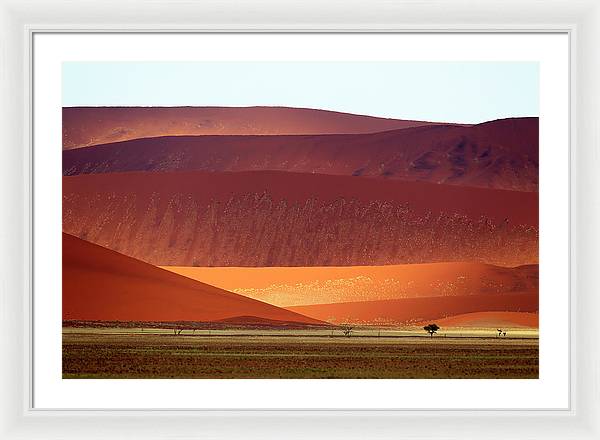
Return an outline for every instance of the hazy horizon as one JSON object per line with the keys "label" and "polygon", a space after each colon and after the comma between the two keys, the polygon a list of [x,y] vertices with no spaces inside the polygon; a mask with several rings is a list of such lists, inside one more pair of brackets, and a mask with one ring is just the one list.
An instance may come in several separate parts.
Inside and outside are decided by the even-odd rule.
{"label": "hazy horizon", "polygon": [[281,107],[306,108],[394,119],[474,124],[497,119],[539,116],[539,65],[533,62],[65,62],[63,66],[63,107]]}

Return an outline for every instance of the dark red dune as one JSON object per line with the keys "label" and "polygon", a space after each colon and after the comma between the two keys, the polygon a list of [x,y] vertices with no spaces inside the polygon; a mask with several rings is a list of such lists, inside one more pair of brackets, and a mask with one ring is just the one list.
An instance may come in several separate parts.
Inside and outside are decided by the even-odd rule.
{"label": "dark red dune", "polygon": [[508,266],[538,263],[538,194],[532,193],[381,179],[277,172],[208,173],[200,172],[141,173],[131,172],[63,177],[63,228],[66,232],[152,264],[167,266],[337,266],[469,261]]}
{"label": "dark red dune", "polygon": [[505,312],[538,312],[538,292],[485,295],[455,296],[448,296],[357,302],[300,306],[288,307],[289,310],[317,319],[333,323],[396,324],[408,324],[469,313],[498,311]]}
{"label": "dark red dune", "polygon": [[158,321],[162,322],[185,321],[207,322],[225,320],[234,323],[237,316],[246,321],[250,315],[258,320],[319,324],[318,321],[296,313],[245,297],[181,276],[63,233],[63,320],[108,321]]}
{"label": "dark red dune", "polygon": [[63,112],[63,148],[67,149],[139,138],[178,135],[269,135],[292,134],[367,133],[432,124],[430,122],[391,119],[314,109],[281,107],[64,107]]}
{"label": "dark red dune", "polygon": [[433,125],[371,134],[292,136],[186,136],[139,139],[65,151],[63,155],[63,175],[134,171],[184,171],[197,170],[213,172],[267,170],[353,176],[381,177],[411,181],[420,181],[523,191],[538,191],[538,118],[518,118],[493,121],[473,126]]}

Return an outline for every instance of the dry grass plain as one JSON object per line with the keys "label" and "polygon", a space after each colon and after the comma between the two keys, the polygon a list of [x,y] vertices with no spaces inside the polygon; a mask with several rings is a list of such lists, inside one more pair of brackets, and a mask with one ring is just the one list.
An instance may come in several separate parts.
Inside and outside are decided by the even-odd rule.
{"label": "dry grass plain", "polygon": [[414,330],[390,330],[356,329],[351,337],[344,337],[339,330],[207,330],[185,331],[177,337],[168,329],[129,329],[63,328],[63,379],[86,378],[290,378],[428,378],[537,378],[539,369],[537,331],[522,329],[508,332],[506,337],[496,338],[492,329],[454,329],[431,338]]}

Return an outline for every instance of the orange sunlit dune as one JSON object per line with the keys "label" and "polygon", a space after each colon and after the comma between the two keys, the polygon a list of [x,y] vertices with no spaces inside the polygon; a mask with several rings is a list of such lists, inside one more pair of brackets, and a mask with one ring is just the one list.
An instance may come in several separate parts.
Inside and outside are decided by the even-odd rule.
{"label": "orange sunlit dune", "polygon": [[442,263],[376,266],[314,267],[263,267],[257,268],[235,267],[187,267],[165,266],[163,268],[193,279],[213,285],[236,293],[283,307],[303,305],[416,297],[474,295],[519,291],[537,291],[538,279],[538,265],[531,265],[508,268],[478,263],[463,263]]}
{"label": "orange sunlit dune", "polygon": [[139,321],[170,322],[183,321],[210,322],[226,320],[231,323],[248,320],[269,322],[309,324],[321,324],[320,322],[302,315],[183,277],[67,234],[63,234],[63,277],[62,306],[63,320],[98,321]]}
{"label": "orange sunlit dune", "polygon": [[347,322],[359,324],[378,325],[400,325],[420,323],[429,320],[438,320],[458,315],[476,312],[529,312],[533,313],[538,311],[538,292],[519,292],[498,294],[397,299],[393,300],[369,301],[287,307],[288,309],[314,318],[336,324]]}
{"label": "orange sunlit dune", "polygon": [[[507,312],[493,311],[491,312],[478,312],[463,314],[436,320],[436,323],[443,328],[451,327],[474,328],[539,328],[539,314],[528,312]],[[428,323],[426,320],[425,322],[419,323],[424,325]]]}

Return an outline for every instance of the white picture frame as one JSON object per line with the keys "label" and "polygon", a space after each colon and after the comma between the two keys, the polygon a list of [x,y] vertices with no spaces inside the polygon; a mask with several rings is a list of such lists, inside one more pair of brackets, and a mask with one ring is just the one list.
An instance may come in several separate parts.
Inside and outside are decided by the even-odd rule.
{"label": "white picture frame", "polygon": [[[600,351],[594,336],[594,318],[600,307],[594,288],[600,284],[598,271],[600,236],[594,229],[600,220],[600,179],[595,174],[600,165],[600,52],[600,3],[594,0],[541,2],[537,0],[513,2],[490,0],[475,3],[458,0],[405,2],[367,1],[248,1],[242,4],[234,1],[183,2],[126,0],[116,3],[93,0],[79,3],[33,0],[26,2],[0,0],[0,87],[2,100],[0,126],[2,157],[0,174],[3,208],[0,249],[0,342],[0,437],[9,439],[128,438],[443,438],[451,439],[492,438],[600,439]],[[31,131],[32,117],[31,64],[32,36],[37,32],[111,32],[132,32],[558,32],[570,35],[571,227],[570,265],[571,269],[571,402],[567,410],[487,411],[439,410],[432,411],[300,410],[172,411],[162,410],[41,410],[31,408],[31,360],[32,337],[30,303],[32,264],[31,207]]]}

